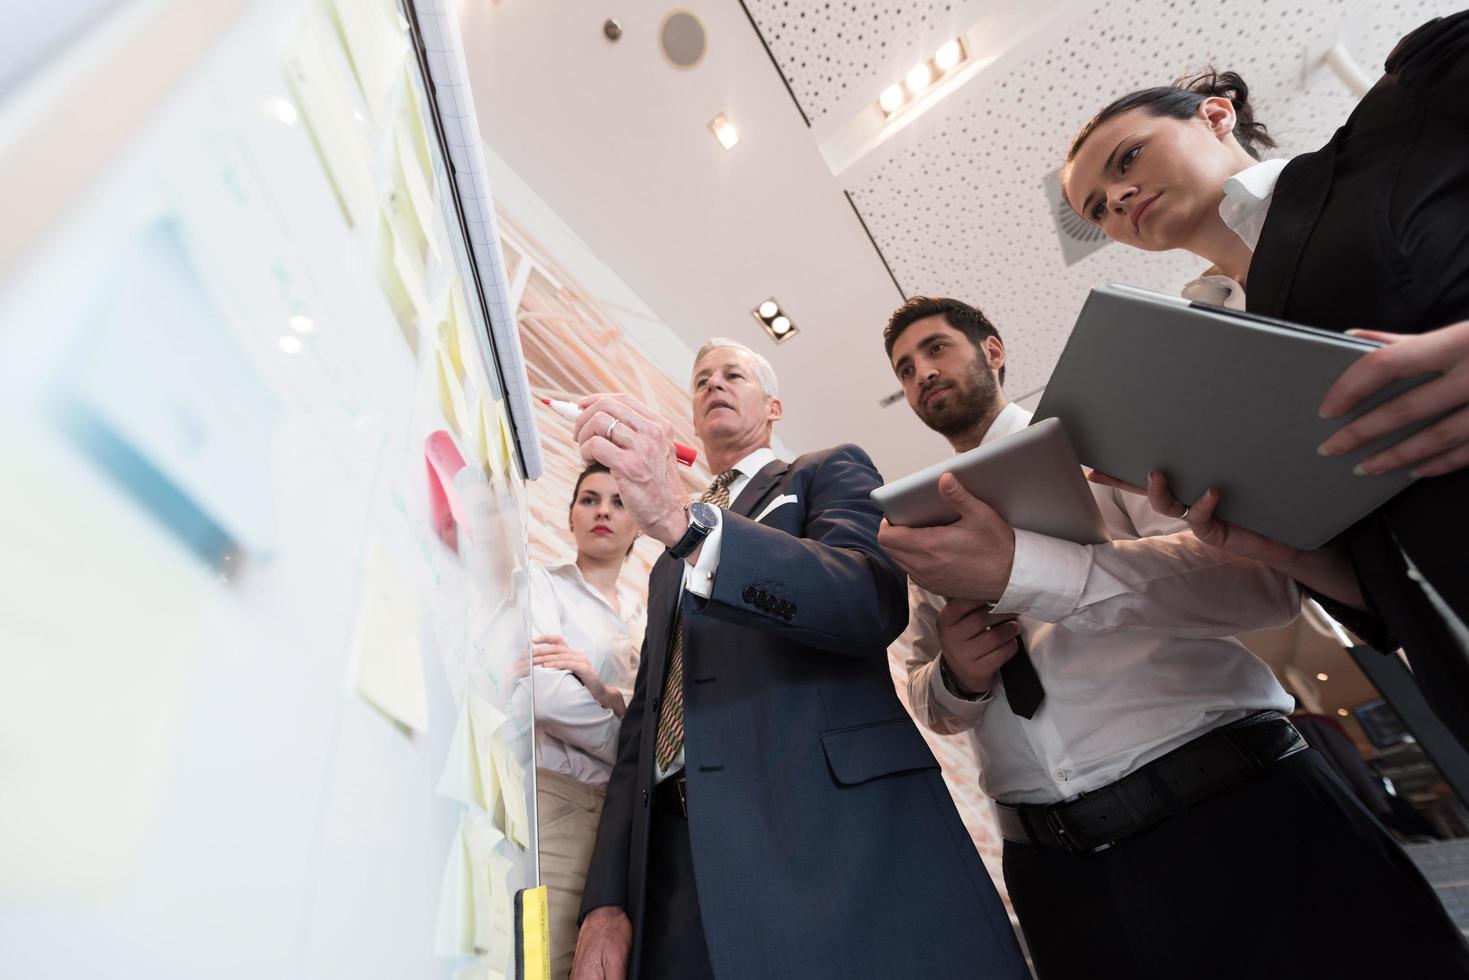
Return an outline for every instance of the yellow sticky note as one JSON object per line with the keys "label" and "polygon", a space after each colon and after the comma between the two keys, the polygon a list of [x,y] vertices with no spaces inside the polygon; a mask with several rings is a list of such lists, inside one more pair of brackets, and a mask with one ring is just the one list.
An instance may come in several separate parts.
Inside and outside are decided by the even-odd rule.
{"label": "yellow sticky note", "polygon": [[462,827],[455,834],[443,873],[435,935],[435,954],[443,958],[475,953],[475,932],[473,875]]}
{"label": "yellow sticky note", "polygon": [[354,686],[361,696],[389,718],[415,731],[428,731],[427,696],[422,673],[420,631],[423,615],[423,605],[375,543],[370,549],[364,572],[354,645]]}
{"label": "yellow sticky note", "polygon": [[525,772],[502,734],[496,734],[492,740],[491,753],[495,768],[505,817],[503,829],[506,835],[522,847],[528,847],[530,839]]}
{"label": "yellow sticky note", "polygon": [[486,397],[481,404],[481,414],[477,433],[479,437],[478,448],[491,477],[498,477],[506,472],[508,458],[504,452],[505,447],[500,419],[501,411],[500,403],[497,399]]}
{"label": "yellow sticky note", "polygon": [[475,961],[456,969],[452,976],[453,980],[505,980],[505,974],[499,969],[494,966],[491,957],[479,957]]}
{"label": "yellow sticky note", "polygon": [[429,301],[426,294],[425,273],[422,261],[411,254],[396,234],[387,215],[383,214],[380,222],[378,268],[379,280],[411,348],[417,353],[417,323],[429,321]]}
{"label": "yellow sticky note", "polygon": [[474,925],[474,946],[495,960],[504,961],[513,949],[513,903],[508,877],[514,870],[513,862],[503,852],[504,837],[479,813],[469,809],[462,814],[460,825],[469,859]]}
{"label": "yellow sticky note", "polygon": [[474,433],[470,423],[465,393],[448,353],[440,346],[436,344],[435,354],[441,411],[456,435],[467,438]]}
{"label": "yellow sticky note", "polygon": [[402,112],[399,127],[406,131],[424,180],[429,183],[433,183],[433,167],[430,146],[436,142],[425,122],[421,107],[423,96],[416,71],[411,63],[405,67],[405,85]]}
{"label": "yellow sticky note", "polygon": [[402,70],[409,47],[400,22],[381,3],[365,3],[360,0],[333,0],[332,7],[336,23],[364,98],[374,119],[381,125],[385,122],[387,107],[394,83]]}
{"label": "yellow sticky note", "polygon": [[370,221],[377,206],[377,191],[372,169],[373,156],[365,124],[338,67],[339,59],[324,12],[309,4],[301,24],[287,51],[285,70],[290,89],[340,204],[350,223],[360,226]]}
{"label": "yellow sticky note", "polygon": [[458,333],[454,328],[451,312],[450,318],[440,321],[437,328],[438,347],[447,355],[449,363],[457,377],[463,379],[465,375],[464,365]]}
{"label": "yellow sticky note", "polygon": [[503,402],[497,402],[497,420],[500,446],[499,450],[503,458],[505,471],[508,472],[514,457],[514,441],[505,407]]}
{"label": "yellow sticky note", "polygon": [[420,238],[425,242],[429,251],[436,260],[441,260],[439,241],[439,213],[436,206],[433,188],[424,178],[409,142],[409,136],[400,129],[395,132],[396,165],[395,183],[407,202],[410,216]]}
{"label": "yellow sticky note", "polygon": [[481,363],[481,355],[474,323],[471,319],[467,307],[462,280],[456,274],[449,289],[449,321],[454,331],[462,369],[466,373]]}
{"label": "yellow sticky note", "polygon": [[478,749],[474,736],[473,721],[468,700],[471,692],[462,705],[436,791],[439,795],[471,805],[484,807],[486,799],[485,779],[494,780],[493,772],[482,774],[479,766]]}

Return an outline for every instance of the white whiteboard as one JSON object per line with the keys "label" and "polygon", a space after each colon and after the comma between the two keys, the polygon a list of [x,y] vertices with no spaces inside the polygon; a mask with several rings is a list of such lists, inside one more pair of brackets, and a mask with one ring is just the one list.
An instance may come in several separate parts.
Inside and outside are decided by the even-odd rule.
{"label": "white whiteboard", "polygon": [[[432,326],[422,324],[411,347],[378,280],[376,228],[349,226],[303,122],[280,107],[294,104],[283,66],[306,2],[263,0],[251,5],[18,271],[0,286],[0,459],[0,785],[0,975],[20,977],[445,977],[471,961],[434,955],[442,876],[464,806],[436,793],[466,686],[509,712],[517,657],[524,649],[525,499],[512,466],[478,482],[486,538],[457,556],[433,534],[423,444],[429,432],[446,428]],[[189,489],[222,511],[239,553],[210,562],[198,536],[159,519],[59,418],[55,404],[84,389],[111,419],[170,403],[160,393],[194,386],[224,408],[191,420],[234,467],[196,470]],[[367,702],[355,688],[353,659],[372,567],[386,564],[416,608],[427,730],[410,731]],[[195,280],[168,311],[114,301],[122,281],[146,298],[152,275]],[[529,716],[523,713],[506,728],[520,768],[533,772]],[[447,255],[427,276],[432,291],[465,266],[464,242],[446,239]],[[513,886],[534,882],[531,850],[511,849]],[[92,356],[103,339],[147,338],[116,356]],[[500,394],[483,362],[475,380],[486,399]],[[198,320],[198,333],[168,334],[166,327]],[[442,208],[444,160],[435,159]]]}

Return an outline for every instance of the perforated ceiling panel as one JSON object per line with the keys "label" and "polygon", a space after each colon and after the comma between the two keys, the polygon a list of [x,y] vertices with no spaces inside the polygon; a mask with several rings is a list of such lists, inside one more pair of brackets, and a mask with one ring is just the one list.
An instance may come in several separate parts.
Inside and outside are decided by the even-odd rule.
{"label": "perforated ceiling panel", "polygon": [[906,44],[928,31],[948,23],[954,4],[938,0],[904,3],[882,2],[875,0],[746,0],[746,5],[805,114],[811,121],[823,116],[852,89],[871,88],[876,67]]}
{"label": "perforated ceiling panel", "polygon": [[[1307,42],[1338,38],[1375,79],[1397,38],[1428,18],[1454,10],[1454,3],[1320,0],[1304,5],[1258,2],[1221,4],[1188,0],[1110,0],[1066,28],[1066,36],[1004,72],[983,76],[934,108],[944,124],[924,127],[923,135],[901,134],[878,151],[884,159],[848,190],[905,292],[953,295],[976,303],[992,317],[1010,347],[1009,392],[1016,397],[1044,385],[1089,287],[1111,280],[1175,292],[1205,264],[1189,255],[1145,253],[1113,244],[1069,267],[1065,265],[1042,187],[1043,176],[1060,165],[1066,146],[1083,121],[1112,96],[1209,65],[1238,70],[1249,83],[1257,114],[1282,145],[1274,155],[1286,156],[1317,148],[1348,115],[1356,99],[1329,69],[1318,68],[1301,84]],[[814,105],[832,94],[818,91]]]}

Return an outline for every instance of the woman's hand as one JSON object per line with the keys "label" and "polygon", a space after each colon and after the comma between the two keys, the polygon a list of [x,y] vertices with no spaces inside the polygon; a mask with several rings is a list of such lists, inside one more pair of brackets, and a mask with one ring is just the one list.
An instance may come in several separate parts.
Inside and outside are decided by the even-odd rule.
{"label": "woman's hand", "polygon": [[1088,479],[1093,483],[1147,496],[1152,510],[1166,517],[1183,520],[1195,537],[1203,543],[1238,557],[1260,562],[1271,567],[1322,594],[1359,609],[1365,606],[1355,574],[1344,554],[1330,548],[1305,551],[1215,517],[1220,498],[1219,492],[1211,487],[1191,505],[1185,506],[1172,495],[1165,476],[1160,471],[1150,471],[1146,489],[1093,470],[1088,472]]}
{"label": "woman's hand", "polygon": [[573,674],[587,689],[594,699],[621,717],[626,708],[621,693],[608,688],[592,667],[585,654],[568,646],[562,637],[555,635],[542,635],[533,638],[532,661],[534,666],[565,670]]}
{"label": "woman's hand", "polygon": [[1345,426],[1324,441],[1318,451],[1325,455],[1341,455],[1403,427],[1448,412],[1444,418],[1362,461],[1355,470],[1362,475],[1374,475],[1412,465],[1415,477],[1440,476],[1469,466],[1469,320],[1415,336],[1369,331],[1350,331],[1351,335],[1385,344],[1356,361],[1330,386],[1319,410],[1323,418],[1337,418],[1391,382],[1428,373],[1441,375],[1383,403]]}

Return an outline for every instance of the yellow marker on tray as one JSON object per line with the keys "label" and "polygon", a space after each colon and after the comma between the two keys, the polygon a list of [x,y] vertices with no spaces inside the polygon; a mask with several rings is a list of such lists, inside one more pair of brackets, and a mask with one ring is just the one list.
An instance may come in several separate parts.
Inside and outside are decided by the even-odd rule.
{"label": "yellow marker on tray", "polygon": [[517,891],[514,901],[516,956],[516,980],[550,980],[550,958],[548,924],[547,889],[543,886]]}

